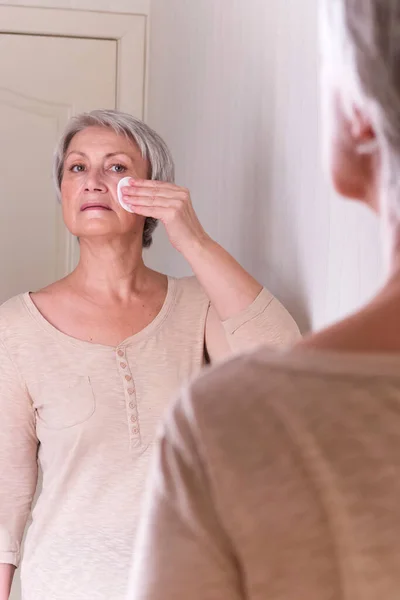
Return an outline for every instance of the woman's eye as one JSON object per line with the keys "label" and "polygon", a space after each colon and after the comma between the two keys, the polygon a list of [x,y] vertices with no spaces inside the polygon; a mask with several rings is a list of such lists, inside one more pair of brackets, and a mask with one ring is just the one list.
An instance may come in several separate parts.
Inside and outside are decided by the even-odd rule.
{"label": "woman's eye", "polygon": [[121,173],[126,171],[127,170],[126,167],[120,164],[116,164],[111,167],[111,170],[117,173]]}
{"label": "woman's eye", "polygon": [[70,167],[70,171],[77,173],[84,171],[85,169],[84,165],[80,164],[75,164],[77,165],[73,165]]}

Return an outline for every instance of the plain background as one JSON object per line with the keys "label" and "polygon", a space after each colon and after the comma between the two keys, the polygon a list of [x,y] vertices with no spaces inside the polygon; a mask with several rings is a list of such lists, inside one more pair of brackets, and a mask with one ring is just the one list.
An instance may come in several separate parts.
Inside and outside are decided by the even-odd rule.
{"label": "plain background", "polygon": [[[364,207],[338,199],[332,192],[322,167],[319,112],[318,0],[152,0],[152,24],[150,62],[149,121],[168,141],[177,161],[177,181],[191,189],[195,206],[207,230],[283,301],[298,321],[303,330],[332,322],[355,309],[373,294],[382,276],[378,226],[375,217]],[[181,274],[186,272],[184,261],[170,250],[159,234],[153,256],[155,266]]]}

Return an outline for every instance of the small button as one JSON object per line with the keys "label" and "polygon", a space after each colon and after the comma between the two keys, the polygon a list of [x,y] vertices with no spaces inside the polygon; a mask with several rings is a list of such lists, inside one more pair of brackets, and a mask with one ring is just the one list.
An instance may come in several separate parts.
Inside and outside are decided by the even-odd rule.
{"label": "small button", "polygon": [[138,430],[135,426],[132,430],[133,433],[136,434],[138,433]]}
{"label": "small button", "polygon": [[131,417],[131,422],[136,423],[137,419],[137,417],[133,415]]}
{"label": "small button", "polygon": [[125,375],[125,380],[129,382],[133,379],[132,378],[130,375]]}
{"label": "small button", "polygon": [[127,366],[127,364],[123,362],[121,362],[120,365],[122,369],[125,369]]}
{"label": "small button", "polygon": [[118,355],[119,357],[123,357],[124,355],[124,354],[123,350],[119,349],[121,350],[118,350]]}
{"label": "small button", "polygon": [[129,405],[130,408],[133,409],[135,408],[135,404],[132,402],[130,402]]}

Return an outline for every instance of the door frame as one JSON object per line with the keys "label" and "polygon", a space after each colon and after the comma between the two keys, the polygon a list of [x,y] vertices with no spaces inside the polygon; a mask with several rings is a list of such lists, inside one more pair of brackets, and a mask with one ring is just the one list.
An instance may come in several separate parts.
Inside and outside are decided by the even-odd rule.
{"label": "door frame", "polygon": [[[83,10],[0,5],[0,34],[16,34],[86,38],[111,40],[117,42],[117,84],[115,104],[118,109],[142,119],[146,117],[148,76],[148,50],[149,0],[132,0],[132,13],[117,13],[92,10]],[[66,241],[66,253],[64,261],[64,276],[75,267],[78,253],[77,243],[74,237],[68,233]],[[132,73],[140,74],[133,78]],[[60,222],[59,227],[64,227]],[[60,228],[57,235],[61,234]]]}
{"label": "door frame", "polygon": [[[126,14],[120,13],[89,11],[49,8],[37,8],[0,5],[0,33],[10,33],[104,39],[116,41],[117,45],[117,92],[116,105],[118,109],[129,112],[140,118],[144,118],[146,101],[145,94],[147,79],[147,36],[149,13],[134,12],[135,3],[143,9],[145,3],[132,1],[132,13]],[[140,78],[132,77],[131,72],[141,73]]]}

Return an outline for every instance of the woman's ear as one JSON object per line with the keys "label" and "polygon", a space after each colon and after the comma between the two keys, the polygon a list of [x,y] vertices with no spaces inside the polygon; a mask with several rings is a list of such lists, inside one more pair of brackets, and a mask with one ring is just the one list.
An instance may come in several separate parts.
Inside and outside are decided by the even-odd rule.
{"label": "woman's ear", "polygon": [[331,134],[331,176],[336,191],[342,196],[364,202],[375,209],[376,175],[377,154],[378,146],[376,134],[371,121],[362,110],[355,107],[349,112],[345,107],[340,92],[335,92],[333,99],[333,114]]}
{"label": "woman's ear", "polygon": [[377,140],[375,131],[370,120],[358,108],[354,107],[353,110],[353,117],[351,121],[351,126],[350,131],[355,143],[355,148],[359,154],[372,154],[377,148]]}

